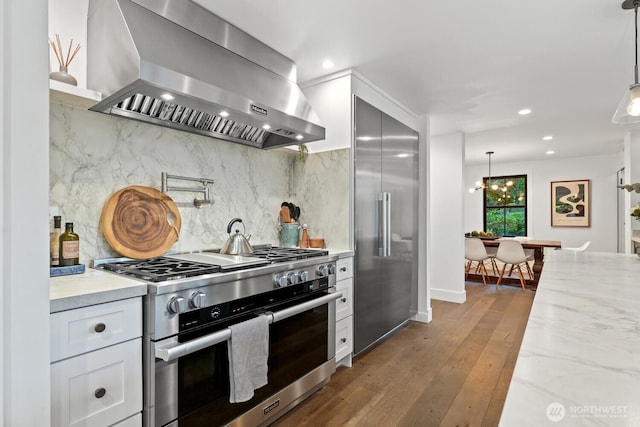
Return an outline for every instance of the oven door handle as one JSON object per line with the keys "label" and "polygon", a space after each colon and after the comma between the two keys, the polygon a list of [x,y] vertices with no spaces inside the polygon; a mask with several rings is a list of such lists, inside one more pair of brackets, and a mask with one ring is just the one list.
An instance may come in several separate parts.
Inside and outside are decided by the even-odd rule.
{"label": "oven door handle", "polygon": [[268,314],[271,314],[271,319],[269,323],[274,323],[288,318],[309,310],[323,305],[336,300],[342,297],[342,293],[338,291],[339,292],[332,293],[292,307]]}
{"label": "oven door handle", "polygon": [[[180,344],[155,348],[155,357],[166,362],[172,361],[184,356],[225,341],[231,338],[231,330],[227,328],[208,335]],[[268,324],[277,322],[296,315],[303,312],[323,305],[336,300],[342,297],[342,292],[335,292],[286,309],[271,313],[270,311],[264,314],[268,316]]]}

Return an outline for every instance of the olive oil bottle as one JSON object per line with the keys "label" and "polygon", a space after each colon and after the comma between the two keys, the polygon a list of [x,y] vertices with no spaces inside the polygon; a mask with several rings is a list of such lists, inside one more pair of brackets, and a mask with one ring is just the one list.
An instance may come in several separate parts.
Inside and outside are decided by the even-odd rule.
{"label": "olive oil bottle", "polygon": [[79,265],[79,236],[73,230],[73,223],[67,222],[65,225],[65,231],[59,238],[60,245],[59,246],[59,261],[61,266],[66,266]]}
{"label": "olive oil bottle", "polygon": [[59,258],[60,251],[59,246],[61,231],[61,216],[54,216],[54,230],[52,235],[50,239],[50,267],[56,267],[60,265]]}

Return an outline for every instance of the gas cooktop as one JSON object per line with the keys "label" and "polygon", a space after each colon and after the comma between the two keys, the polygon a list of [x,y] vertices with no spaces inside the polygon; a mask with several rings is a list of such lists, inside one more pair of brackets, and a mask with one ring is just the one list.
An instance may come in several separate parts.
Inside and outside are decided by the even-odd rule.
{"label": "gas cooktop", "polygon": [[244,270],[271,264],[300,260],[320,256],[328,255],[328,251],[323,250],[261,246],[256,246],[253,253],[243,256],[220,254],[216,251],[205,251],[193,253],[169,255],[150,259],[141,260],[119,259],[94,261],[94,267],[152,282],[161,282],[205,275],[214,273]]}
{"label": "gas cooktop", "polygon": [[298,260],[302,259],[306,259],[311,257],[328,255],[328,251],[324,250],[296,248],[274,247],[263,247],[259,246],[254,248],[254,252],[249,256],[267,259],[272,263]]}
{"label": "gas cooktop", "polygon": [[220,272],[220,267],[217,265],[213,265],[161,257],[149,259],[143,260],[119,261],[100,263],[101,268],[120,274],[126,275],[153,282],[158,282],[185,278]]}

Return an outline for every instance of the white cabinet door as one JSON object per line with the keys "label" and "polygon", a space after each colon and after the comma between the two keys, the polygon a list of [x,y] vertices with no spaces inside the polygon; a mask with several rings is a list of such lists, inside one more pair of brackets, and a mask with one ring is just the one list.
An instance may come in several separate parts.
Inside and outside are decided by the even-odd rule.
{"label": "white cabinet door", "polygon": [[136,414],[136,415],[118,423],[111,427],[141,427],[142,425],[142,417],[141,413]]}
{"label": "white cabinet door", "polygon": [[349,279],[338,281],[336,284],[336,290],[342,292],[343,296],[336,301],[336,320],[338,321],[348,316],[352,315],[353,309],[353,303],[352,299],[353,289],[353,279],[349,278]]}
{"label": "white cabinet door", "polygon": [[109,426],[142,410],[142,362],[141,337],[133,340],[51,364],[51,392],[52,404],[51,426],[56,427],[70,426],[97,427]]}
{"label": "white cabinet door", "polygon": [[59,360],[135,338],[142,335],[142,309],[141,298],[133,298],[66,311],[51,314],[51,361],[55,362]]}
{"label": "white cabinet door", "polygon": [[350,354],[353,350],[352,331],[352,315],[337,322],[336,323],[336,355],[335,357],[336,361],[339,361]]}
{"label": "white cabinet door", "polygon": [[353,260],[352,256],[347,258],[339,259],[336,264],[336,280],[339,281],[348,278],[352,277],[353,273]]}

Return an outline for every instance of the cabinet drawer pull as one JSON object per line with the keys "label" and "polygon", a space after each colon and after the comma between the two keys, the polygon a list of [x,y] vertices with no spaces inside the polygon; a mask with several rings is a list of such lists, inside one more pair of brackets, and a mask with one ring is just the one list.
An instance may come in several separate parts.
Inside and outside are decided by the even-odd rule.
{"label": "cabinet drawer pull", "polygon": [[341,298],[341,302],[345,303],[347,300],[346,298]]}
{"label": "cabinet drawer pull", "polygon": [[106,325],[103,323],[99,323],[95,325],[94,329],[96,333],[101,333],[106,330]]}
{"label": "cabinet drawer pull", "polygon": [[342,272],[346,272],[347,271],[347,267],[343,267],[339,270]]}
{"label": "cabinet drawer pull", "polygon": [[343,343],[346,343],[347,339],[346,338],[342,338],[340,341]]}
{"label": "cabinet drawer pull", "polygon": [[101,387],[101,388],[96,389],[94,393],[94,396],[99,399],[105,396],[106,392],[106,389]]}

